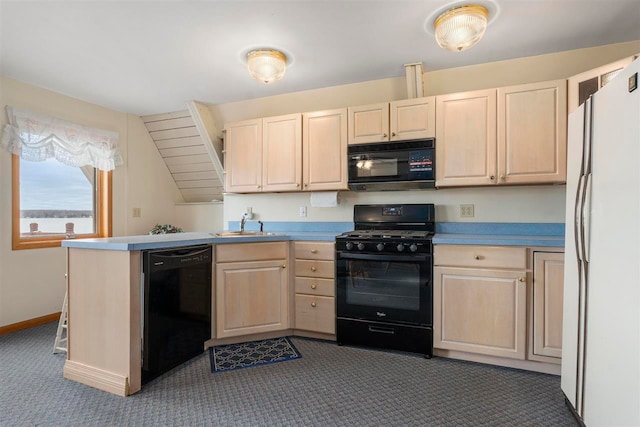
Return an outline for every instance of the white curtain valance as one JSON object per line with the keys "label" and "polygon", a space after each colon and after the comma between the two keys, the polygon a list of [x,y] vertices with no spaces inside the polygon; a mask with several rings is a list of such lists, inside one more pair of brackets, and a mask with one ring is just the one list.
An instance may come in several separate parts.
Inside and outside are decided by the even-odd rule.
{"label": "white curtain valance", "polygon": [[89,165],[101,170],[109,171],[122,164],[123,160],[118,148],[118,133],[89,127],[7,106],[8,123],[4,128],[0,145],[10,152],[19,156],[25,161],[43,161],[49,158],[54,158],[59,161],[70,166],[80,167]]}

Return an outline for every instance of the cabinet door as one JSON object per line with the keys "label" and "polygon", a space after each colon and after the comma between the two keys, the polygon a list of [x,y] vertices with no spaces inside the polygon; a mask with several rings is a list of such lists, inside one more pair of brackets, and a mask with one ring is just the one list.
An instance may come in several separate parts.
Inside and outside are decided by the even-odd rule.
{"label": "cabinet door", "polygon": [[440,187],[455,186],[489,185],[496,184],[496,89],[452,94],[436,97],[436,185]]}
{"label": "cabinet door", "polygon": [[260,192],[262,185],[262,119],[256,119],[225,124],[225,191],[233,193]]}
{"label": "cabinet door", "polygon": [[216,265],[216,324],[217,338],[221,338],[288,329],[289,325],[289,311],[288,274],[286,268],[286,259],[268,261],[229,263],[220,263]]}
{"label": "cabinet door", "polygon": [[564,276],[564,253],[534,252],[534,260],[532,306],[532,327],[533,343],[532,354],[536,356],[544,356],[557,358],[556,363],[560,363],[560,359],[562,355],[562,330],[563,308]]}
{"label": "cabinet door", "polygon": [[385,142],[389,140],[389,104],[385,102],[376,104],[348,108],[348,144],[372,143],[377,142]]}
{"label": "cabinet door", "polygon": [[566,149],[567,145],[566,80],[546,82],[498,88],[498,184],[517,184],[562,183],[566,181]]}
{"label": "cabinet door", "polygon": [[506,271],[482,269],[462,269],[442,267],[435,267],[434,272],[434,348],[453,350],[519,359],[525,359],[526,329],[526,271]]}
{"label": "cabinet door", "polygon": [[435,97],[423,97],[411,99],[391,102],[390,107],[390,114],[391,130],[390,141],[396,141],[422,139],[436,136],[435,113]]}
{"label": "cabinet door", "polygon": [[263,174],[262,179],[263,191],[295,191],[301,189],[302,179],[302,118],[300,113],[291,115],[263,118]]}
{"label": "cabinet door", "polygon": [[303,187],[304,191],[347,190],[347,108],[334,110],[307,113],[303,114]]}

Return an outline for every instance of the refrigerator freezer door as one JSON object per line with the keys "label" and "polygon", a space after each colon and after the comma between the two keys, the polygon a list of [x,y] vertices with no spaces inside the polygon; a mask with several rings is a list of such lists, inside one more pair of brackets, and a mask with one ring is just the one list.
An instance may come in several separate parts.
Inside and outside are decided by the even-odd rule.
{"label": "refrigerator freezer door", "polygon": [[640,60],[636,60],[593,97],[593,153],[590,214],[588,314],[586,328],[584,422],[589,426],[640,425],[640,170],[640,89],[629,93],[628,80],[635,73],[640,73]]}

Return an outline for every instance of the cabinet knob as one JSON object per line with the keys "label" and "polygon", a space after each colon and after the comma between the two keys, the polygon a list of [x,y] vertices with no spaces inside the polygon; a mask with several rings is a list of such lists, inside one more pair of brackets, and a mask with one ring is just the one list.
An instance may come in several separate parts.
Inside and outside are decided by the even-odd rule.
{"label": "cabinet knob", "polygon": [[258,189],[262,187],[260,185],[256,185],[256,189],[257,187]]}
{"label": "cabinet knob", "polygon": [[311,284],[311,289],[315,290],[317,287],[318,286],[314,283]]}
{"label": "cabinet knob", "polygon": [[494,181],[495,180],[495,176],[493,175],[491,175],[490,178],[491,181]]}
{"label": "cabinet knob", "polygon": [[385,133],[383,133],[382,137],[385,138],[387,138],[388,135]]}
{"label": "cabinet knob", "polygon": [[319,251],[316,249],[311,249],[311,253],[314,254],[315,254]]}
{"label": "cabinet knob", "polygon": [[394,133],[393,131],[391,134],[392,137],[395,137],[396,135],[395,131]]}
{"label": "cabinet knob", "polygon": [[296,185],[296,188],[299,188],[300,186],[300,185],[298,182]]}
{"label": "cabinet knob", "polygon": [[475,255],[474,258],[476,260],[480,260],[481,258],[481,256],[479,255]]}
{"label": "cabinet knob", "polygon": [[505,180],[505,175],[500,175],[500,179],[503,180]]}
{"label": "cabinet knob", "polygon": [[314,302],[313,302],[310,304],[312,305],[310,306],[315,308],[316,307],[316,303]]}
{"label": "cabinet knob", "polygon": [[526,278],[524,277],[520,277],[519,280],[519,282],[525,282],[526,280]]}
{"label": "cabinet knob", "polygon": [[316,267],[311,267],[311,271],[314,272],[317,270]]}
{"label": "cabinet knob", "polygon": [[281,266],[284,270],[286,268],[286,264],[282,264]]}

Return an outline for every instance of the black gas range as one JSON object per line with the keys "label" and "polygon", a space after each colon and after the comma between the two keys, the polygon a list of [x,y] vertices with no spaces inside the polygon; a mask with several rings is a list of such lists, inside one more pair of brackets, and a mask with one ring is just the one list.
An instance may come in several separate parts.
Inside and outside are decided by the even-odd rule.
{"label": "black gas range", "polygon": [[435,230],[435,208],[433,204],[354,205],[355,230],[336,236],[336,298],[337,316],[336,331],[338,344],[351,344],[385,348],[423,353],[426,357],[432,357],[432,289],[433,265],[431,240]]}

